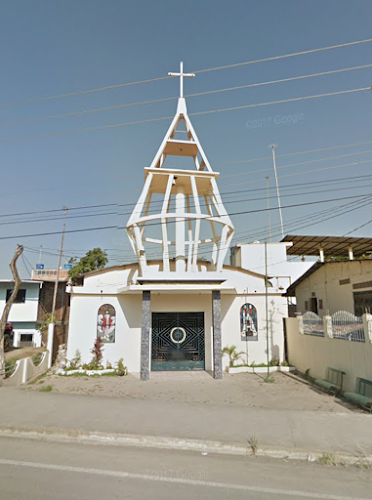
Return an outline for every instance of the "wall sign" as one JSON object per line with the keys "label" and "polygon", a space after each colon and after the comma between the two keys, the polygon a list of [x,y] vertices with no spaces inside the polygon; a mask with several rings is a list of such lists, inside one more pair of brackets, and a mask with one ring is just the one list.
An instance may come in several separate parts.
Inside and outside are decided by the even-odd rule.
{"label": "wall sign", "polygon": [[258,341],[258,325],[257,310],[255,306],[251,304],[247,303],[242,306],[240,310],[241,341]]}
{"label": "wall sign", "polygon": [[112,305],[106,304],[100,307],[98,312],[97,323],[97,337],[99,336],[103,343],[115,343],[115,338],[116,316],[115,309]]}

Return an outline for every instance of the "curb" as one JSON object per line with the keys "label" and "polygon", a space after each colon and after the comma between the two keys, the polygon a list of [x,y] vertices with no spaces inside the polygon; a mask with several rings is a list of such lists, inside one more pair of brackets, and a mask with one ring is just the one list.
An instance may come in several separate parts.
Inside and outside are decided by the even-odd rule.
{"label": "curb", "polygon": [[[248,443],[244,446],[240,445],[230,445],[218,441],[198,440],[158,436],[95,432],[81,431],[77,429],[46,429],[5,426],[0,426],[0,437],[36,440],[45,442],[64,443],[110,446],[133,447],[151,448],[178,451],[187,451],[205,454],[218,454],[251,457],[257,457],[292,460],[301,460],[315,462],[324,455],[324,451],[305,450],[281,447],[272,448],[265,446],[259,446],[255,456]],[[332,452],[331,454],[337,461],[349,464],[353,464],[361,459],[372,463],[372,456],[359,456],[349,453]]]}

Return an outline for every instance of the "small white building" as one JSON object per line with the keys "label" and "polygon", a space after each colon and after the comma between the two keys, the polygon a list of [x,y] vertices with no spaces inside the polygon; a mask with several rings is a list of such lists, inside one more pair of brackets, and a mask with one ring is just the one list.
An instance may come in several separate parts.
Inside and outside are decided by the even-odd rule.
{"label": "small white building", "polygon": [[[217,183],[219,174],[213,170],[204,152],[189,118],[183,92],[183,78],[190,75],[184,74],[181,62],[180,79],[180,94],[176,114],[150,166],[145,168],[144,187],[127,225],[127,230],[133,249],[136,261],[132,264],[108,268],[86,274],[82,285],[68,288],[71,294],[69,331],[67,356],[71,360],[79,350],[84,363],[92,359],[91,350],[98,335],[104,342],[104,362],[116,363],[122,357],[130,372],[140,373],[143,380],[147,380],[153,370],[207,370],[216,378],[221,378],[229,359],[221,353],[224,347],[233,346],[241,353],[240,364],[265,363],[272,360],[284,361],[283,318],[287,316],[287,300],[282,294],[290,282],[288,269],[280,278],[265,278],[265,268],[254,272],[249,267],[256,267],[256,258],[248,255],[250,249],[256,251],[259,247],[240,246],[234,253],[231,267],[225,263],[234,231],[233,225],[221,199]],[[271,271],[276,261],[286,260],[285,250],[289,244],[267,244]],[[263,262],[260,254],[259,268]]]}
{"label": "small white building", "polygon": [[[30,345],[37,347],[41,347],[41,336],[40,332],[37,328],[38,308],[41,283],[30,280],[23,280],[20,289],[12,306],[8,319],[13,325],[14,331],[14,337],[13,346],[18,347],[25,345]],[[2,313],[6,303],[11,294],[14,287],[14,281],[4,279],[0,281],[0,315]]]}

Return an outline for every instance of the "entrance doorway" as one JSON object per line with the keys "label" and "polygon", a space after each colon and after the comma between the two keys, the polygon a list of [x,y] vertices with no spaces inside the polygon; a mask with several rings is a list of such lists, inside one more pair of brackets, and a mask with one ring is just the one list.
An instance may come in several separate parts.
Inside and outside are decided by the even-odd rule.
{"label": "entrance doorway", "polygon": [[151,371],[190,370],[205,370],[205,345],[204,312],[191,312],[173,313],[152,313],[152,343],[151,366]]}

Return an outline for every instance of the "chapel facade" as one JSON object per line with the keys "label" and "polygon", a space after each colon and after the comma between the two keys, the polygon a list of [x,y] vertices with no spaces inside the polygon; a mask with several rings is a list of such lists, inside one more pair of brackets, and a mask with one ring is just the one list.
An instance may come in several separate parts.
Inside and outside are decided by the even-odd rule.
{"label": "chapel facade", "polygon": [[180,77],[180,95],[175,116],[150,166],[144,169],[145,179],[143,189],[127,225],[127,231],[135,258],[134,263],[104,269],[86,274],[82,286],[71,287],[70,323],[67,356],[70,360],[78,349],[84,362],[90,362],[90,351],[98,335],[104,341],[104,361],[112,363],[123,357],[130,373],[139,373],[142,380],[147,380],[153,371],[190,370],[207,370],[217,379],[222,378],[228,359],[222,355],[223,348],[234,345],[241,354],[240,364],[263,363],[273,359],[282,362],[284,355],[283,317],[287,316],[287,301],[282,296],[283,290],[278,279],[274,282],[261,273],[249,271],[249,263],[245,267],[225,264],[234,233],[234,226],[223,204],[217,184],[219,173],[213,170],[191,123],[183,93],[183,78],[195,75],[184,73],[182,64],[179,72],[170,75]]}

